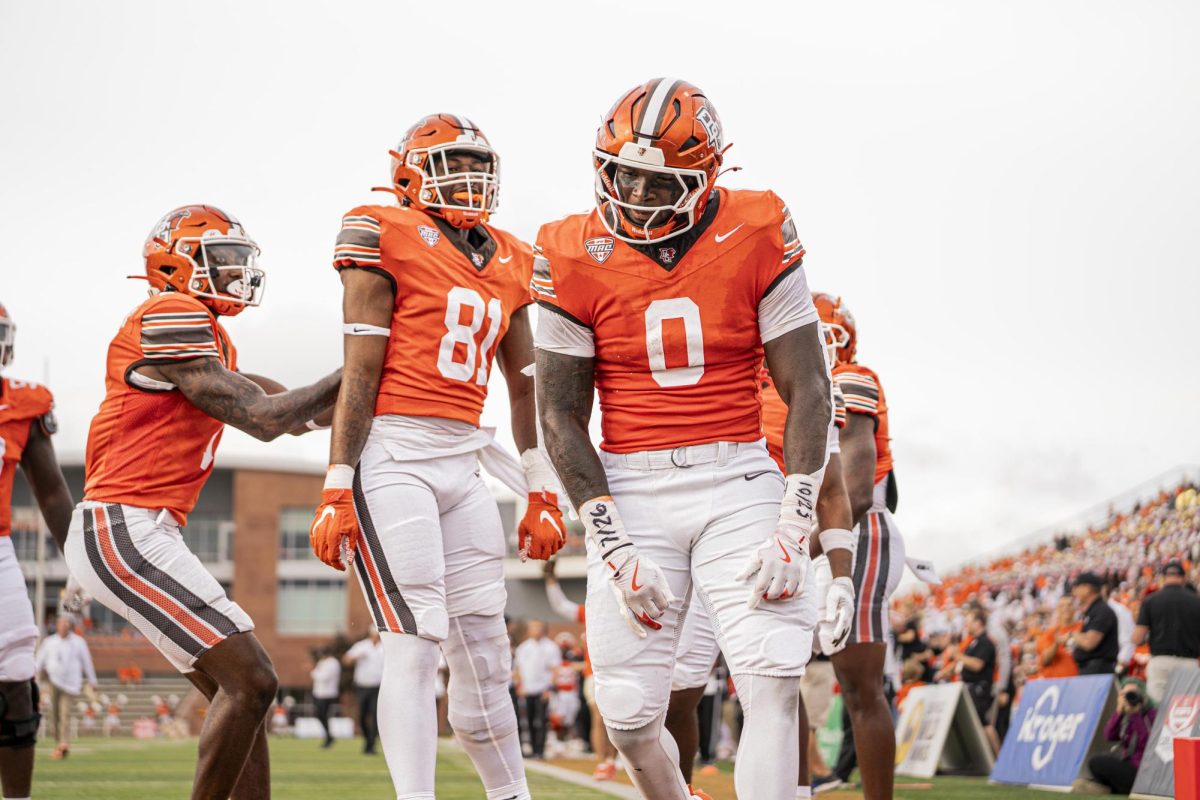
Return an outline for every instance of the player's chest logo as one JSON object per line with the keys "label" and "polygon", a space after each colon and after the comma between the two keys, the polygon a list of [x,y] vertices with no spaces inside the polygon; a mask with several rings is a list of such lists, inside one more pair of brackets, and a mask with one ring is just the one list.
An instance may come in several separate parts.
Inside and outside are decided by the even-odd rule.
{"label": "player's chest logo", "polygon": [[659,260],[665,264],[673,264],[677,255],[677,250],[673,247],[663,247],[659,249]]}
{"label": "player's chest logo", "polygon": [[436,246],[439,242],[441,238],[441,234],[439,230],[433,227],[419,224],[418,229],[419,234],[426,244],[432,247]]}
{"label": "player's chest logo", "polygon": [[483,256],[479,253],[475,252],[471,252],[470,257],[472,262],[474,266],[478,269],[482,268],[484,261]]}
{"label": "player's chest logo", "polygon": [[613,238],[608,236],[590,238],[584,242],[586,252],[598,263],[603,264],[611,255],[614,249],[615,242]]}

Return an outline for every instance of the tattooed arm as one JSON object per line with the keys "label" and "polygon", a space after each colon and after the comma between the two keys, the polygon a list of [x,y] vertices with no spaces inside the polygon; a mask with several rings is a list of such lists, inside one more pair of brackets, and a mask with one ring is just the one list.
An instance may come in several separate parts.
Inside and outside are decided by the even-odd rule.
{"label": "tattooed arm", "polygon": [[263,441],[270,441],[282,434],[302,426],[332,403],[337,394],[341,378],[340,369],[313,384],[280,394],[269,395],[259,385],[242,375],[227,369],[214,357],[195,359],[181,363],[155,365],[155,372],[176,386],[192,404],[214,418],[241,430]]}
{"label": "tattooed arm", "polygon": [[[334,411],[330,458],[330,464],[356,466],[366,442],[374,416],[377,395],[389,337],[372,335],[345,335],[344,340],[344,374]],[[343,286],[343,316],[346,323],[355,323],[389,329],[395,301],[392,283],[385,276],[361,269],[343,269],[340,273]]]}
{"label": "tattooed arm", "polygon": [[[299,436],[310,432],[317,428],[309,427],[310,422],[314,424],[319,428],[327,428],[331,426],[333,411],[333,402],[309,421],[294,429],[287,431],[288,435]],[[252,373],[241,372],[242,375],[253,382],[269,395],[281,394],[288,391],[286,386],[270,378]]]}
{"label": "tattooed arm", "polygon": [[519,309],[511,316],[508,329],[498,348],[497,361],[507,384],[510,401],[513,435],[519,454],[537,446],[537,413],[535,403],[535,378],[523,374],[522,370],[533,362],[533,336],[528,305]]}
{"label": "tattooed arm", "polygon": [[590,499],[611,495],[601,461],[590,440],[588,430],[594,395],[594,359],[561,354],[539,349],[536,353],[536,389],[538,409],[546,450],[564,485],[565,490],[577,508]]}

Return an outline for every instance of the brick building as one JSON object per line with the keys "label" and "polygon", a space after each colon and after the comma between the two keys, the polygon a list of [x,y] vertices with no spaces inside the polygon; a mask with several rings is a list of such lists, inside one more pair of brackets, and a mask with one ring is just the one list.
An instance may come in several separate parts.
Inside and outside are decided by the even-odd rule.
{"label": "brick building", "polygon": [[[308,687],[309,649],[326,644],[340,634],[354,640],[364,636],[371,619],[352,574],[336,572],[318,561],[310,551],[308,527],[323,484],[323,469],[312,465],[226,457],[219,460],[183,533],[190,548],[256,623],[256,634],[271,655],[283,687]],[[38,597],[37,534],[40,529],[46,539],[42,611],[44,620],[52,617],[67,576],[66,564],[45,529],[24,480],[17,480],[13,500],[13,540],[32,598]],[[174,672],[172,668],[126,621],[98,603],[91,604],[88,625],[89,640],[98,671],[108,674],[123,666],[137,665],[146,673]],[[523,564],[515,557],[505,562],[509,596],[508,614],[516,620],[538,617],[555,622],[545,600],[540,562]],[[492,483],[512,552],[521,503],[504,487]],[[562,559],[559,571],[569,594],[582,602],[583,558],[576,556]],[[81,457],[63,457],[63,470],[74,498],[82,497],[83,469]]]}

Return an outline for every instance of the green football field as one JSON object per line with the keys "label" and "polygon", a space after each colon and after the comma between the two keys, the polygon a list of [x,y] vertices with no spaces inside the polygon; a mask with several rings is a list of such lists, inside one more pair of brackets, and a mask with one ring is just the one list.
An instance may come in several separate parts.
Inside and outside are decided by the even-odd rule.
{"label": "green football field", "polygon": [[[189,798],[196,748],[195,739],[175,741],[119,739],[84,739],[76,742],[68,759],[58,762],[50,760],[50,745],[39,746],[34,791],[37,800],[168,800]],[[358,741],[342,741],[328,751],[312,740],[276,739],[272,740],[273,796],[282,800],[330,800],[341,797],[356,800],[386,800],[395,796],[382,756],[368,757],[360,754]],[[940,778],[897,788],[897,800],[1007,800],[1050,795],[1017,788],[990,786],[983,779]],[[444,749],[439,758],[437,788],[438,800],[482,800],[485,794],[465,755]],[[529,771],[530,792],[539,800],[599,800],[614,796]],[[711,788],[715,800],[732,800],[726,768],[724,779]],[[838,800],[861,797],[861,793],[840,791],[822,796]]]}

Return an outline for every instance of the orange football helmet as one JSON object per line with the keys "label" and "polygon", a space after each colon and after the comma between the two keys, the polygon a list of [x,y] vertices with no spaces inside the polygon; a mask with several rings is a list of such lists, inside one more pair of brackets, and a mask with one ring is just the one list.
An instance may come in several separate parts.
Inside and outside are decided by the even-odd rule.
{"label": "orange football helmet", "polygon": [[836,348],[837,362],[854,362],[856,354],[856,326],[855,319],[840,297],[822,293],[813,293],[813,300],[818,312],[827,348]]}
{"label": "orange football helmet", "polygon": [[0,368],[7,366],[12,360],[14,349],[16,326],[6,308],[0,303]]}
{"label": "orange football helmet", "polygon": [[[724,150],[722,127],[716,110],[699,88],[684,81],[657,77],[626,92],[606,114],[598,130],[594,154],[597,202],[603,223],[615,237],[631,243],[648,243],[660,241],[690,229],[702,215],[722,162]],[[644,206],[622,200],[617,184],[616,173],[619,166],[669,175],[679,184],[679,195],[673,204]],[[630,211],[650,215],[644,223],[631,219]]]}
{"label": "orange football helmet", "polygon": [[[265,272],[256,265],[260,249],[234,217],[213,206],[186,205],[169,212],[155,225],[144,244],[145,273],[154,291],[176,291],[196,297],[218,315],[235,316],[247,307],[260,305],[265,284]],[[236,272],[236,276],[221,291],[214,280],[224,272]]]}
{"label": "orange football helmet", "polygon": [[[488,219],[498,206],[500,180],[499,157],[479,128],[468,118],[446,113],[425,116],[409,129],[396,150],[390,150],[393,188],[384,190],[393,192],[403,203],[441,217],[455,228],[469,229]],[[450,156],[457,153],[473,154],[487,165],[483,170],[451,172]]]}

